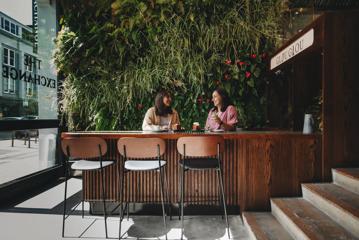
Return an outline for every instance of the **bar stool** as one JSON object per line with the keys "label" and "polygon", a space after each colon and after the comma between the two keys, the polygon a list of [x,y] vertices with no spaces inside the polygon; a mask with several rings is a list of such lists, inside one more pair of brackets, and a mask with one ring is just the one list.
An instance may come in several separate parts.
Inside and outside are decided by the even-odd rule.
{"label": "bar stool", "polygon": [[[104,168],[114,164],[114,161],[103,161],[103,157],[107,152],[107,145],[105,141],[101,138],[95,137],[82,137],[80,138],[69,138],[63,139],[61,144],[62,150],[68,159],[64,161],[65,173],[65,184],[64,203],[63,216],[62,237],[64,237],[65,229],[65,221],[72,211],[66,216],[67,187],[67,181],[69,177],[68,168],[69,158],[73,163],[70,168],[74,170],[87,171],[100,171],[101,176],[102,196],[103,207],[104,211],[105,229],[106,238],[108,238],[107,227],[107,218],[105,201],[106,197],[105,193]],[[82,200],[82,218],[84,214],[83,211],[83,197]],[[90,160],[83,160],[85,159],[92,159]]]}
{"label": "bar stool", "polygon": [[[157,138],[145,138],[125,137],[119,139],[117,145],[120,155],[124,157],[124,163],[121,171],[120,188],[121,195],[120,198],[120,214],[119,235],[119,239],[121,239],[121,225],[123,218],[123,211],[124,181],[124,175],[129,172],[134,171],[155,171],[159,172],[160,187],[163,216],[164,229],[166,233],[166,238],[167,240],[167,235],[166,216],[164,204],[164,169],[166,165],[166,161],[161,158],[165,152],[165,143],[163,139]],[[168,202],[168,189],[166,189],[166,197]],[[128,214],[128,208],[127,211]]]}
{"label": "bar stool", "polygon": [[215,170],[217,178],[219,182],[225,217],[227,227],[228,231],[228,236],[230,239],[229,227],[224,190],[222,173],[221,162],[221,154],[224,149],[224,141],[223,137],[219,136],[195,136],[193,137],[182,137],[178,139],[177,144],[177,149],[181,156],[179,163],[180,168],[181,172],[180,177],[180,186],[181,196],[180,194],[181,201],[180,205],[181,213],[181,239],[183,238],[184,226],[184,200],[185,172],[192,170]]}

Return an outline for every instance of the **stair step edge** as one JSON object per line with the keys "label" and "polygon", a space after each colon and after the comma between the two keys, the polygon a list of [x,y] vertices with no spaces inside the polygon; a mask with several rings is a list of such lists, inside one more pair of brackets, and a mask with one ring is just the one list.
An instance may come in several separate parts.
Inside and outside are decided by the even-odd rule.
{"label": "stair step edge", "polygon": [[[339,199],[335,198],[335,195],[329,192],[322,189],[316,188],[317,184],[302,184],[302,188],[304,188],[320,197],[331,204],[339,208],[354,217],[359,219],[359,211],[351,205]],[[343,191],[343,194],[353,195],[357,195],[356,194],[346,189],[341,187],[334,184],[332,184],[336,189],[340,188],[340,191]],[[358,197],[358,202],[359,200],[359,195]]]}
{"label": "stair step edge", "polygon": [[[283,225],[287,225],[286,230],[291,234],[293,238],[298,239],[309,239],[313,240],[327,238],[332,238],[338,235],[345,237],[348,239],[356,239],[350,232],[331,219],[326,215],[314,206],[309,202],[302,198],[277,198],[275,199],[271,199],[272,211],[273,214],[279,222]],[[309,224],[304,218],[299,215],[289,207],[287,201],[293,201],[297,201],[296,205],[297,204],[304,206],[308,208],[306,211],[310,214],[319,214],[317,218],[323,220],[324,227],[328,227],[328,223],[332,225],[336,231],[325,232],[323,228],[318,228],[319,225],[313,222],[314,225]],[[325,233],[329,235],[326,236],[322,235]],[[321,230],[319,232],[315,229]],[[313,220],[316,218],[312,218]]]}
{"label": "stair step edge", "polygon": [[[243,219],[247,228],[252,239],[261,240],[272,240],[276,239],[287,240],[291,240],[293,239],[290,235],[284,228],[275,218],[270,212],[243,212]],[[264,220],[264,224],[260,222],[260,218]]]}

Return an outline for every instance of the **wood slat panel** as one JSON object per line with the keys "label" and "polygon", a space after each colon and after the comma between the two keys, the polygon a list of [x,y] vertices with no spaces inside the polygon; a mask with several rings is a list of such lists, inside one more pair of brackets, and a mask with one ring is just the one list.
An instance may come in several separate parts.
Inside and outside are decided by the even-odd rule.
{"label": "wood slat panel", "polygon": [[[223,173],[227,205],[240,206],[241,210],[270,210],[270,197],[300,196],[300,183],[318,180],[321,176],[321,135],[315,135],[285,135],[279,138],[276,134],[271,137],[267,135],[256,138],[252,135],[248,138],[230,138],[225,140],[225,150],[223,156]],[[186,201],[195,204],[218,204],[219,193],[215,171],[188,171],[186,175],[185,191]],[[131,202],[160,202],[159,180],[157,172],[132,172],[125,175],[125,186],[128,190],[125,194],[125,200]],[[178,163],[180,156],[177,152],[175,139],[166,139],[166,152],[164,157],[167,161],[166,171],[169,189],[170,201],[176,204],[179,200],[179,176]],[[116,168],[121,168],[123,164],[123,158],[117,153],[116,148],[117,134],[113,139],[107,138],[107,142],[109,146],[109,151],[106,157],[116,161],[117,164],[105,170],[105,176],[106,196],[109,201],[117,201],[119,197],[119,179]],[[97,201],[101,200],[100,172],[84,172],[84,196],[87,201]]]}
{"label": "wood slat panel", "polygon": [[[359,10],[350,11],[342,11],[326,12],[300,31],[275,52],[273,56],[297,40],[310,29],[314,28],[314,44],[271,71],[283,70],[287,73],[291,72],[288,77],[290,89],[289,94],[289,99],[292,105],[294,129],[302,129],[304,111],[313,104],[310,102],[321,90],[323,99],[322,108],[323,129],[322,144],[322,166],[321,181],[332,181],[331,169],[341,167],[359,167],[359,151],[357,140],[359,129],[359,113],[358,109],[359,99],[359,83],[358,79],[359,73],[358,61],[359,47]],[[276,111],[270,111],[273,118],[279,123],[284,117]]]}

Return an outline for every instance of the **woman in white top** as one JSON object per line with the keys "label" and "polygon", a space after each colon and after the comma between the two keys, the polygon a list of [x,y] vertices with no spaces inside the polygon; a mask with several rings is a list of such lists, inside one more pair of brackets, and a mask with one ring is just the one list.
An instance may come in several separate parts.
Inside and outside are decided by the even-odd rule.
{"label": "woman in white top", "polygon": [[172,100],[169,92],[165,91],[161,91],[156,95],[155,102],[155,106],[150,108],[146,113],[145,117],[143,121],[142,128],[144,130],[157,130],[176,129],[176,126],[180,124],[178,114],[176,110],[171,107]]}

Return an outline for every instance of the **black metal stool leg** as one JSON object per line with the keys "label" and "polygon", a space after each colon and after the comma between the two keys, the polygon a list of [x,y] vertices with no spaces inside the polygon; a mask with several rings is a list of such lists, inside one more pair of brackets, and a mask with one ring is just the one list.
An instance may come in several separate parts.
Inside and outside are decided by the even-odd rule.
{"label": "black metal stool leg", "polygon": [[221,190],[223,205],[225,217],[227,228],[228,234],[228,238],[230,238],[230,230],[229,225],[227,212],[226,207],[226,201],[224,192],[223,179],[221,170],[220,168],[217,170],[219,174],[219,178],[220,182]]}
{"label": "black metal stool leg", "polygon": [[82,198],[82,218],[84,218],[84,200]]}
{"label": "black metal stool leg", "polygon": [[13,131],[12,133],[12,140],[11,144],[12,142],[11,147],[14,147],[14,143],[15,135]]}
{"label": "black metal stool leg", "polygon": [[183,239],[184,231],[184,191],[185,191],[184,189],[185,185],[184,187],[185,181],[184,166],[180,166],[182,167],[181,182],[181,239]]}
{"label": "black metal stool leg", "polygon": [[162,171],[163,171],[162,167],[160,167],[159,177],[160,183],[161,197],[162,209],[163,215],[163,219],[165,234],[167,240],[167,230],[166,219],[166,215],[164,203],[164,184],[163,175]]}
{"label": "black metal stool leg", "polygon": [[68,172],[67,166],[65,163],[65,182],[64,199],[63,216],[62,234],[63,239],[64,238],[65,228],[65,221],[66,209],[67,193],[67,188]]}
{"label": "black metal stool leg", "polygon": [[107,223],[107,218],[106,205],[105,198],[106,200],[105,195],[105,184],[103,171],[102,166],[100,170],[101,174],[101,177],[102,191],[103,210],[104,212],[105,230],[106,238],[108,238]]}
{"label": "black metal stool leg", "polygon": [[84,182],[82,178],[82,200],[81,198],[82,202],[82,218],[84,218]]}
{"label": "black metal stool leg", "polygon": [[120,195],[121,193],[120,198],[120,211],[119,228],[119,239],[121,239],[121,226],[123,218],[123,212],[124,208],[123,210],[124,193],[124,174],[125,174],[123,170],[122,173],[120,177]]}
{"label": "black metal stool leg", "polygon": [[136,205],[134,204],[138,203],[141,203],[141,199],[140,199],[141,197],[140,186],[141,188],[140,183],[139,176],[137,176],[137,187],[136,191],[135,202],[134,200],[132,204],[134,213],[135,211],[135,207]]}
{"label": "black metal stool leg", "polygon": [[165,167],[166,170],[164,170],[165,185],[166,187],[166,199],[168,207],[168,211],[170,218],[171,221],[172,219],[172,215],[171,202],[169,196],[169,190],[167,171],[166,173],[167,167]]}
{"label": "black metal stool leg", "polygon": [[179,191],[178,196],[179,194],[178,209],[178,218],[180,221],[181,217],[181,210],[182,194],[182,170],[180,164],[178,170],[179,181],[178,185],[179,185],[178,187]]}
{"label": "black metal stool leg", "polygon": [[[220,183],[220,179],[219,172],[220,171],[216,170],[217,183],[219,200],[219,206],[222,206],[223,208],[223,201],[221,188]],[[221,214],[222,218],[223,220],[225,216],[224,214],[224,210],[222,216]]]}
{"label": "black metal stool leg", "polygon": [[127,194],[128,200],[126,203],[126,209],[127,213],[126,211],[127,216],[127,220],[129,220],[129,210],[130,206],[129,208],[130,198],[130,186],[129,188],[130,181],[129,179],[130,175],[128,174],[127,184],[128,196]]}

